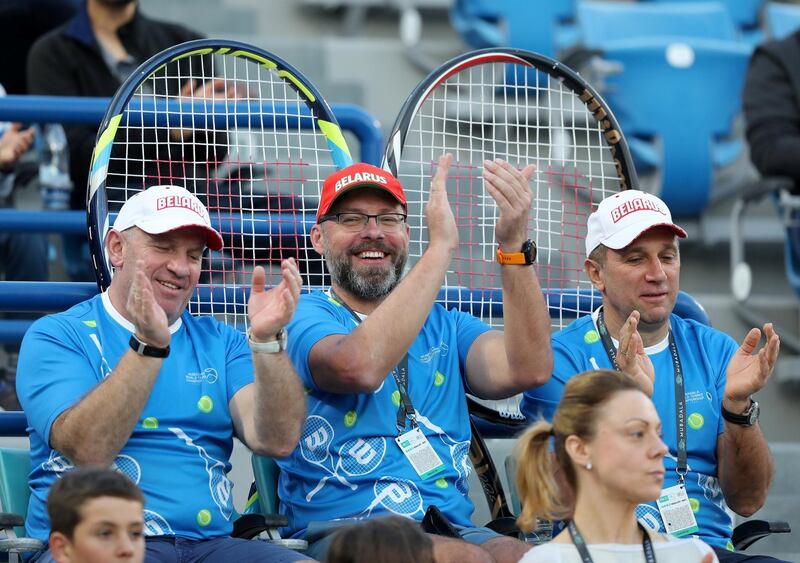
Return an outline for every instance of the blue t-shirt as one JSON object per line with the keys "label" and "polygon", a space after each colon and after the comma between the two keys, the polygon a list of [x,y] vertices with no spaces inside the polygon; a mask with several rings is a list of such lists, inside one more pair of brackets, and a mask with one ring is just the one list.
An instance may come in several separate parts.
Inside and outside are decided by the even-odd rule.
{"label": "blue t-shirt", "polygon": [[[739,346],[728,335],[692,320],[683,319],[673,314],[670,321],[684,375],[687,416],[688,473],[686,477],[686,488],[699,528],[698,536],[711,545],[726,547],[730,540],[732,528],[717,475],[717,438],[724,430],[724,421],[721,416],[721,404],[724,394],[727,365]],[[525,391],[521,406],[522,411],[530,422],[540,417],[551,420],[562,394],[566,381],[578,373],[593,369],[613,369],[595,325],[597,315],[596,311],[592,316],[581,317],[553,336],[554,372],[549,382],[543,386]],[[664,460],[666,472],[664,488],[677,485],[677,434],[674,379],[674,368],[666,337],[662,342],[645,349],[653,364],[656,375],[652,400],[662,421],[663,439],[670,450]],[[640,505],[636,512],[640,520],[659,532],[665,533],[665,528],[655,503]]]}
{"label": "blue t-shirt", "polygon": [[[210,317],[194,318],[187,311],[171,328],[171,353],[165,360],[135,429],[112,466],[132,479],[145,494],[145,534],[150,535],[174,535],[197,539],[229,535],[232,530],[232,485],[227,476],[232,448],[233,425],[229,410],[229,402],[236,392],[253,381],[252,358],[245,339],[241,334]],[[28,419],[32,460],[30,484],[32,490],[26,523],[27,535],[43,540],[48,539],[49,525],[45,502],[50,486],[64,472],[74,468],[72,461],[49,446],[51,426],[58,416],[77,402],[106,378],[129,347],[128,343],[134,327],[113,308],[106,293],[74,306],[65,312],[45,317],[35,322],[25,335],[19,357],[17,387],[20,400]],[[100,425],[109,422],[97,419],[94,423]]]}
{"label": "blue t-shirt", "polygon": [[474,508],[468,496],[468,475],[472,467],[468,455],[471,436],[465,397],[465,372],[468,351],[475,339],[490,328],[473,316],[435,305],[409,350],[408,393],[417,413],[419,426],[444,464],[444,470],[426,480],[419,477],[394,440],[398,435],[396,419],[401,397],[394,377],[390,374],[374,393],[335,394],[318,390],[308,366],[309,351],[321,339],[334,334],[347,334],[358,326],[351,313],[325,293],[317,292],[302,296],[292,322],[288,326],[289,339],[288,352],[308,393],[308,418],[298,446],[290,456],[277,462],[281,469],[279,488],[281,511],[290,520],[287,532],[296,536],[302,535],[310,522],[349,518],[365,518],[392,513],[420,520],[429,505],[435,505],[456,525],[471,526],[470,517]]}

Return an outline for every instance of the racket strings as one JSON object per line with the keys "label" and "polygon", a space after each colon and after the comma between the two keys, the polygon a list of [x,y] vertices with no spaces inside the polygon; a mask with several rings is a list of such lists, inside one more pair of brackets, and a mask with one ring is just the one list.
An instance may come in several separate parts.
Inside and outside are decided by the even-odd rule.
{"label": "racket strings", "polygon": [[279,71],[249,58],[220,54],[192,54],[169,62],[144,80],[133,95],[119,123],[109,162],[105,192],[109,214],[114,216],[125,201],[135,193],[152,185],[175,184],[189,189],[207,205],[212,223],[224,239],[224,251],[210,252],[204,261],[199,287],[188,308],[194,314],[211,314],[241,330],[246,330],[246,297],[255,265],[266,266],[268,287],[281,283],[280,260],[290,257],[298,259],[306,287],[329,285],[322,258],[312,249],[307,235],[314,220],[322,180],[336,169],[324,134],[318,128],[316,117],[303,98]]}
{"label": "racket strings", "polygon": [[[601,199],[620,190],[620,182],[611,149],[605,139],[603,127],[576,94],[547,68],[538,69],[514,59],[516,63],[476,59],[469,63],[460,62],[457,73],[451,68],[441,72],[445,77],[416,101],[406,132],[396,171],[407,193],[412,243],[408,262],[411,267],[428,246],[424,211],[430,184],[439,155],[450,151],[454,156],[448,180],[448,194],[459,231],[460,245],[447,273],[440,303],[477,315],[494,328],[503,328],[501,268],[494,259],[497,246],[494,230],[499,212],[493,199],[483,187],[483,161],[501,158],[520,168],[532,163],[537,167],[530,184],[534,201],[528,221],[528,235],[537,243],[538,253],[535,267],[550,308],[552,330],[560,330],[580,314],[600,305],[584,272],[586,221]],[[502,401],[478,401],[511,416],[519,416],[519,396]]]}
{"label": "racket strings", "polygon": [[496,241],[493,232],[499,213],[493,199],[483,190],[483,160],[501,158],[520,168],[531,163],[538,167],[530,183],[534,199],[529,222],[529,235],[538,243],[537,273],[550,301],[553,329],[560,329],[577,316],[576,292],[590,293],[591,286],[583,271],[586,219],[600,199],[619,190],[620,183],[601,125],[574,92],[548,74],[523,64],[485,63],[465,67],[437,85],[417,107],[406,134],[398,172],[409,198],[409,222],[412,232],[411,265],[427,247],[424,211],[431,176],[440,153],[451,152],[455,155],[448,182],[449,197],[459,229],[460,245],[446,278],[444,299],[452,306],[478,314],[493,327],[502,327],[502,286],[499,267],[495,262]]}

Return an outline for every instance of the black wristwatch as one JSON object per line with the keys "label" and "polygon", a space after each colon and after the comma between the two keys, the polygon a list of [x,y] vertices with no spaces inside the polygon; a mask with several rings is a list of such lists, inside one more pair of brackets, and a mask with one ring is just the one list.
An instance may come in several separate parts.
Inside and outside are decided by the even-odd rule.
{"label": "black wristwatch", "polygon": [[502,265],[532,265],[535,261],[537,254],[537,248],[535,242],[528,238],[523,244],[520,252],[506,253],[502,252],[502,250],[498,248],[496,252],[497,261]]}
{"label": "black wristwatch", "polygon": [[146,344],[137,338],[133,333],[129,342],[132,349],[140,355],[145,356],[159,358],[164,358],[168,357],[170,350],[169,345],[164,348],[162,348]]}
{"label": "black wristwatch", "polygon": [[741,414],[736,414],[726,410],[724,406],[721,406],[721,414],[726,421],[739,425],[747,427],[753,426],[757,422],[760,412],[760,404],[751,398],[749,407]]}

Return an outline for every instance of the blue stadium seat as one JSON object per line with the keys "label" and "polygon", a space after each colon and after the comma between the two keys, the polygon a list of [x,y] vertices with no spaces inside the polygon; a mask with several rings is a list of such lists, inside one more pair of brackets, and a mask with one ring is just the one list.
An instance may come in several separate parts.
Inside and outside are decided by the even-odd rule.
{"label": "blue stadium seat", "polygon": [[576,0],[455,0],[450,11],[451,24],[470,47],[479,48],[505,46],[529,50],[552,57],[561,50],[575,43],[577,34],[573,21],[575,14]]}
{"label": "blue stadium seat", "polygon": [[774,39],[781,39],[791,34],[800,27],[800,5],[771,2],[766,5],[765,12],[765,20],[767,35]]}
{"label": "blue stadium seat", "polygon": [[740,94],[751,50],[748,46],[733,42],[685,38],[677,42],[656,38],[617,41],[603,49],[601,56],[611,70],[603,78],[602,94],[614,112],[629,142],[639,172],[658,170],[660,177],[660,195],[676,216],[697,217],[702,214],[710,200],[715,171],[735,161],[743,151],[743,142],[734,135],[734,124],[741,107]]}
{"label": "blue stadium seat", "polygon": [[578,4],[577,17],[580,44],[587,49],[601,49],[617,41],[645,37],[690,37],[736,41],[738,36],[736,26],[730,14],[723,5],[717,2],[707,2],[668,4],[623,3],[614,1],[583,1]]}
{"label": "blue stadium seat", "polygon": [[[759,28],[760,20],[760,12],[766,0],[716,0],[728,10],[739,30],[741,39],[753,46],[759,44],[763,39],[763,31]],[[648,2],[664,4],[673,4],[692,3],[698,0],[641,0],[644,2]]]}
{"label": "blue stadium seat", "polygon": [[8,554],[8,561],[19,561],[19,554],[38,551],[42,548],[42,542],[31,538],[23,537],[25,532],[22,526],[27,512],[30,490],[28,486],[28,475],[31,469],[30,454],[28,449],[1,447],[0,452],[0,516],[0,536],[4,536],[0,541],[0,552]]}

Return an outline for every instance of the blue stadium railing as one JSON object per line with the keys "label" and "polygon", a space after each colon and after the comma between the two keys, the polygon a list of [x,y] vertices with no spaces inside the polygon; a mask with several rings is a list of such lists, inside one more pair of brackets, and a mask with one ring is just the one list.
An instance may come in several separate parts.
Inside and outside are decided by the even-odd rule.
{"label": "blue stadium railing", "polygon": [[[45,123],[54,122],[99,125],[110,102],[110,98],[91,98],[48,96],[0,96],[0,121],[16,121],[26,123]],[[0,209],[0,232],[33,232],[83,234],[87,232],[86,213],[79,211],[26,211],[14,209]],[[362,108],[349,104],[335,104],[331,107],[343,131],[350,133],[358,140],[360,160],[377,165],[381,163],[383,148],[383,134],[378,121]],[[40,288],[42,299],[63,296],[69,301],[76,292],[84,298],[92,291],[93,283],[80,289],[64,284],[44,283]],[[0,342],[14,342],[20,339],[31,322],[14,320],[0,320]],[[30,305],[17,299],[16,304],[8,303],[0,311],[11,312]],[[11,290],[27,297],[34,286],[25,285]],[[45,311],[55,311],[65,308],[60,305],[53,307],[48,305]]]}
{"label": "blue stadium railing", "polygon": [[[96,284],[73,282],[0,282],[0,311],[31,312],[47,313],[64,310],[79,302],[96,295],[98,291]],[[563,315],[563,311],[570,311],[576,317],[591,313],[592,304],[600,302],[600,295],[591,290],[569,291],[549,291],[544,289],[552,315]],[[24,412],[0,412],[0,437],[27,436],[27,423]],[[685,318],[691,318],[705,324],[711,324],[705,311],[689,294],[680,291],[674,312]],[[476,290],[451,288],[440,292],[437,300],[448,308],[458,307],[475,299],[474,292],[500,290]],[[0,324],[0,342],[20,341],[32,321],[7,321]],[[508,435],[508,429],[499,429],[490,424],[480,424],[481,429],[489,437],[499,437]],[[500,304],[495,304],[492,314],[499,317],[502,313]],[[209,291],[203,286],[199,286],[198,291]]]}
{"label": "blue stadium railing", "polygon": [[[0,121],[17,121],[25,123],[82,123],[99,125],[109,104],[110,98],[88,98],[49,96],[5,96],[0,99]],[[351,133],[359,140],[361,160],[376,165],[380,165],[383,151],[383,135],[378,121],[370,114],[358,106],[350,104],[332,104],[331,108],[341,128]]]}

